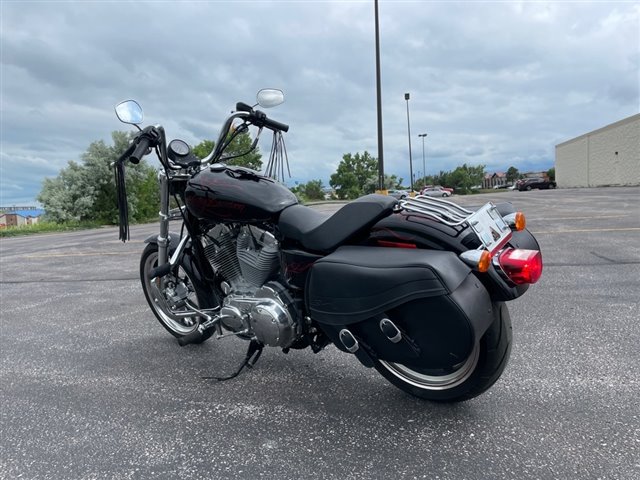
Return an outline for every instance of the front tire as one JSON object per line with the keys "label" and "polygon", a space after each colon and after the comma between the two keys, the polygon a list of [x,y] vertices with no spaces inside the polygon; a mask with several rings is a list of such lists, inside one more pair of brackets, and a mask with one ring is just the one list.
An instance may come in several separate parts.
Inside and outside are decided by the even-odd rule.
{"label": "front tire", "polygon": [[494,315],[494,321],[482,337],[476,344],[468,358],[452,371],[436,371],[425,369],[413,369],[398,363],[375,360],[375,367],[387,380],[402,390],[421,399],[439,402],[456,402],[468,400],[481,394],[491,387],[502,374],[508,362],[512,344],[512,327],[509,313],[505,303],[494,303],[493,307]]}
{"label": "front tire", "polygon": [[161,287],[162,279],[156,279],[152,282],[148,277],[148,273],[157,266],[158,252],[158,244],[148,244],[143,251],[140,262],[140,277],[144,294],[150,308],[162,326],[175,337],[180,337],[190,334],[196,330],[202,318],[196,315],[184,318],[174,314],[189,309],[187,302],[200,309],[212,308],[215,306],[211,301],[205,290],[194,280],[195,276],[190,267],[186,266],[188,262],[178,267],[176,272],[171,273],[163,277],[166,287]]}

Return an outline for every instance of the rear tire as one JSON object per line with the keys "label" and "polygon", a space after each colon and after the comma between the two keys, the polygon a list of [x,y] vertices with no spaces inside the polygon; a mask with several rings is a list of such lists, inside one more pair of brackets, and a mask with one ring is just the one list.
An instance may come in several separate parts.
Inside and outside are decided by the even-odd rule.
{"label": "rear tire", "polygon": [[[192,333],[203,319],[199,316],[180,318],[172,314],[173,311],[178,312],[188,310],[187,306],[173,301],[168,294],[166,288],[162,290],[159,288],[161,279],[156,279],[153,283],[148,277],[148,272],[157,265],[158,251],[158,244],[148,244],[143,251],[140,262],[140,277],[144,294],[150,308],[160,323],[169,333],[178,338]],[[174,285],[174,293],[178,291],[178,295],[185,298],[198,309],[215,308],[215,303],[201,286],[192,279],[196,277],[187,265],[190,262],[184,262],[177,268],[177,272],[169,274],[163,278]],[[174,310],[171,309],[171,305],[175,306]],[[205,341],[207,337],[200,341]]]}
{"label": "rear tire", "polygon": [[505,303],[494,303],[493,307],[494,315],[494,321],[479,341],[475,345],[469,357],[453,371],[448,372],[425,370],[416,370],[397,363],[375,360],[375,367],[387,380],[402,390],[421,399],[439,402],[456,402],[468,400],[481,394],[491,387],[502,374],[507,365],[511,350],[512,342],[512,327],[509,313]]}

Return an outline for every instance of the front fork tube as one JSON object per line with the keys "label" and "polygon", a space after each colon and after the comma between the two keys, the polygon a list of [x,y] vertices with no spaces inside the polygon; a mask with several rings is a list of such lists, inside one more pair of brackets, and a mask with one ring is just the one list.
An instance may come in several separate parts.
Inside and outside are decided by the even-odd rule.
{"label": "front fork tube", "polygon": [[158,249],[158,266],[161,266],[167,263],[168,259],[169,231],[169,181],[164,171],[160,171],[158,175],[160,190],[160,210],[159,214],[160,226],[160,232],[157,239]]}
{"label": "front fork tube", "polygon": [[[160,232],[157,238],[158,251],[157,268],[169,263],[172,269],[177,264],[190,237],[188,234],[185,234],[170,258],[168,248],[170,243],[169,230],[169,223],[171,217],[169,207],[169,181],[165,173],[160,171],[158,176],[160,187],[160,210],[159,214],[160,226]],[[162,283],[165,283],[163,278]]]}

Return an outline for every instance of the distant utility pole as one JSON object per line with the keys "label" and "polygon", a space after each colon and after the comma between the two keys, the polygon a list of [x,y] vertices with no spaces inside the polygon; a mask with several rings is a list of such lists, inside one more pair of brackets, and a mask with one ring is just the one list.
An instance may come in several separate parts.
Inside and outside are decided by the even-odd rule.
{"label": "distant utility pole", "polygon": [[[423,162],[423,175],[425,178],[426,179],[426,172],[425,153],[425,138],[426,138],[428,134],[426,133],[421,134],[417,135],[422,138]],[[426,180],[425,181],[424,183],[426,183]]]}
{"label": "distant utility pole", "polygon": [[384,170],[383,147],[382,118],[381,89],[380,58],[379,35],[378,0],[374,0],[375,18],[375,39],[376,61],[377,102],[377,125],[378,147],[378,161],[379,189],[384,190]]}
{"label": "distant utility pole", "polygon": [[411,193],[413,196],[414,186],[414,182],[412,162],[411,139],[410,127],[409,110],[409,105],[410,93],[405,93],[404,97],[406,101],[407,107],[407,117],[408,133],[409,153],[410,173],[411,189]]}

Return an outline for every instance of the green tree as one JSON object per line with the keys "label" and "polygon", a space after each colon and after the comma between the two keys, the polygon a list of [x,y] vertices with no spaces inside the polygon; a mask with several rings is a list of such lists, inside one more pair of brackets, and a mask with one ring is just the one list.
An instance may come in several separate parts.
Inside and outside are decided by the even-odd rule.
{"label": "green tree", "polygon": [[204,140],[197,145],[193,147],[192,151],[198,158],[203,159],[212,152],[215,146],[215,142],[211,140]]}
{"label": "green tree", "polygon": [[378,161],[366,151],[361,156],[360,152],[353,155],[350,153],[344,154],[342,159],[335,173],[331,175],[329,184],[336,190],[338,198],[343,199],[350,199],[357,198],[367,192],[367,185],[370,180],[377,177]]}
{"label": "green tree", "polygon": [[[126,150],[130,140],[130,134],[123,132],[112,132],[114,146],[107,146],[103,140],[93,142],[83,154],[81,163],[69,161],[67,167],[63,168],[57,177],[45,179],[37,199],[45,208],[49,219],[56,222],[79,221],[94,221],[102,223],[117,223],[116,188],[114,182],[114,171],[111,165]],[[157,170],[143,160],[138,165],[126,164],[126,181],[129,206],[129,217],[131,221],[146,221],[156,215],[159,202],[159,196],[157,178]]]}
{"label": "green tree", "polygon": [[515,182],[519,177],[520,174],[518,169],[516,167],[512,166],[507,170],[506,174],[507,182],[511,183],[515,183]]}
{"label": "green tree", "polygon": [[547,172],[547,174],[549,178],[551,181],[555,181],[555,167],[551,167]]}
{"label": "green tree", "polygon": [[323,189],[322,180],[311,180],[305,184],[299,185],[297,191],[304,199],[309,200],[324,200],[324,193]]}
{"label": "green tree", "polygon": [[[402,178],[399,179],[395,174],[391,175],[385,174],[383,184],[383,188],[387,190],[401,188]],[[374,193],[378,188],[378,179],[377,174],[376,176],[370,177],[365,184],[364,189],[364,193]]]}
{"label": "green tree", "polygon": [[468,164],[464,164],[456,168],[451,174],[451,181],[453,188],[461,192],[470,193],[472,189],[471,186],[481,185],[483,180],[485,165],[471,166],[466,165]]}
{"label": "green tree", "polygon": [[[249,153],[253,141],[248,133],[241,133],[234,138],[224,152],[221,161],[229,165],[241,166],[260,171],[262,168],[261,154],[258,147]],[[193,152],[197,157],[202,159],[211,153],[215,146],[215,142],[211,140],[204,140],[193,148]]]}
{"label": "green tree", "polygon": [[471,166],[464,164],[451,171],[440,171],[438,175],[428,176],[426,181],[434,185],[440,185],[453,188],[458,193],[464,194],[472,192],[470,187],[481,184],[484,176],[485,165]]}

